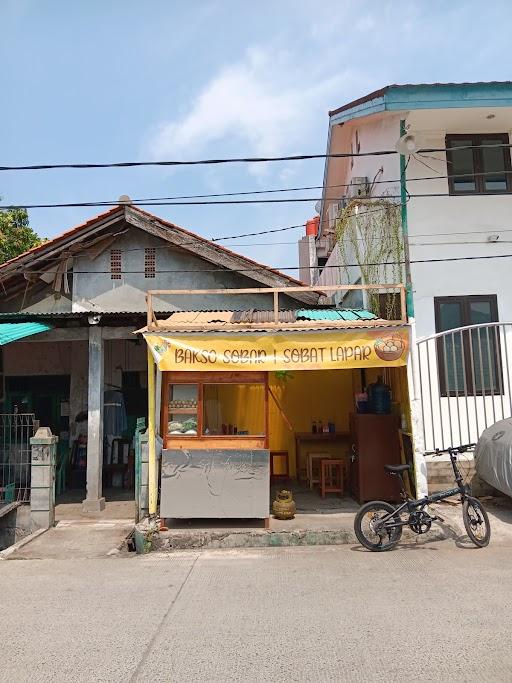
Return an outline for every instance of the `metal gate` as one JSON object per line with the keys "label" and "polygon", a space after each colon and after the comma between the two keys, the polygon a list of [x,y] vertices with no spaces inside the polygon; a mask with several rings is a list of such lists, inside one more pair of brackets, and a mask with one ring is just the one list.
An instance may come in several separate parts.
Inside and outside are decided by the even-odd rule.
{"label": "metal gate", "polygon": [[16,501],[29,502],[30,498],[31,444],[29,439],[34,435],[35,425],[35,414],[12,413],[14,414],[0,414],[0,502],[8,503]]}
{"label": "metal gate", "polygon": [[488,323],[459,328],[436,334],[418,341],[417,346],[424,445],[426,450],[460,444],[476,442],[484,429],[498,421],[512,416],[512,395],[511,388],[512,366],[512,323]]}

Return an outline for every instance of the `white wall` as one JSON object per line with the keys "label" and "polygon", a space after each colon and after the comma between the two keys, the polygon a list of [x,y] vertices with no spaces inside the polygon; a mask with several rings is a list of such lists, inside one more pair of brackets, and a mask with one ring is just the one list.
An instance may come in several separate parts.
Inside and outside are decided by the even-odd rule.
{"label": "white wall", "polygon": [[[412,261],[430,259],[481,256],[493,256],[512,253],[512,195],[449,196],[425,198],[411,198],[408,204],[408,219]],[[434,297],[452,295],[496,294],[498,298],[498,312],[501,321],[512,321],[512,298],[509,294],[512,259],[490,259],[421,264],[411,264],[418,337],[424,337],[435,332],[434,313]],[[512,110],[506,107],[498,111],[485,108],[467,110],[415,111],[406,118],[412,129],[423,134],[429,146],[444,148],[446,133],[510,133],[512,126]],[[407,171],[407,187],[410,194],[448,193],[448,181],[444,178],[416,181],[412,179],[428,176],[448,175],[445,153],[432,153],[422,160],[432,168],[427,168],[417,160],[411,159]],[[498,243],[487,243],[488,235],[499,235]],[[493,114],[495,119],[486,119]]]}

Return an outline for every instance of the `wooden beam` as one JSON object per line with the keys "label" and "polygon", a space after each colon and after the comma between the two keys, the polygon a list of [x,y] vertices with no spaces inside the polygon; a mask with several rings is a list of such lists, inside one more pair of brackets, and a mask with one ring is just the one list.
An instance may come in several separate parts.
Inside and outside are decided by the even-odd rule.
{"label": "wooden beam", "polygon": [[404,286],[399,283],[390,284],[384,283],[383,284],[349,285],[303,286],[253,288],[231,289],[163,289],[149,290],[147,294],[156,295],[186,295],[221,294],[228,295],[237,294],[241,295],[248,294],[268,294],[276,292],[283,294],[287,294],[291,292],[313,292],[320,294],[330,291],[334,292],[339,291],[391,289],[399,289]]}
{"label": "wooden beam", "polygon": [[406,290],[405,286],[402,285],[400,289],[400,297],[401,315],[401,319],[405,322],[407,322],[407,313],[406,294]]}
{"label": "wooden beam", "polygon": [[274,323],[279,323],[279,294],[277,291],[273,291],[273,309]]}

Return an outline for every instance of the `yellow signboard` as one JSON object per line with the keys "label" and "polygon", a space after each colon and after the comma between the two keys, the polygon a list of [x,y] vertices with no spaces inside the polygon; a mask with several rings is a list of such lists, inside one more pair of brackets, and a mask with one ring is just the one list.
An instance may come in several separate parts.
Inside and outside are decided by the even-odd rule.
{"label": "yellow signboard", "polygon": [[356,330],[321,332],[295,332],[279,334],[246,334],[220,335],[211,334],[167,335],[146,333],[145,338],[153,354],[159,369],[163,371],[252,371],[303,370],[362,368],[387,366],[396,367],[406,365],[409,341],[407,329],[383,328],[377,330]]}

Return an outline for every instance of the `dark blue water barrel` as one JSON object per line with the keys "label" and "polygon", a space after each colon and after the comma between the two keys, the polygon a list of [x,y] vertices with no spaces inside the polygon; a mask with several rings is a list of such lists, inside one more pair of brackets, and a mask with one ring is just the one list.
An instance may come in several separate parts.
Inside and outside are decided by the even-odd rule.
{"label": "dark blue water barrel", "polygon": [[392,399],[390,387],[381,380],[383,379],[379,377],[377,382],[370,384],[368,388],[368,400],[370,412],[376,414],[391,414],[391,407]]}

